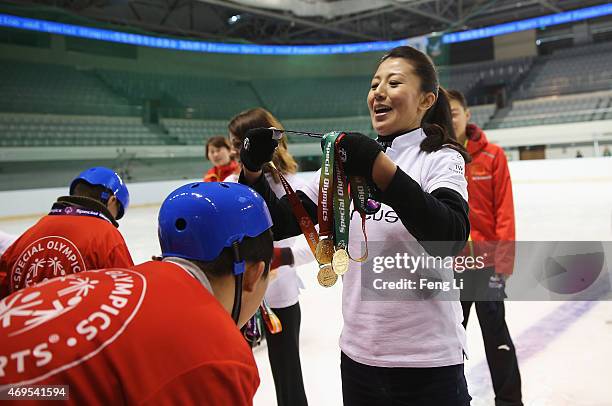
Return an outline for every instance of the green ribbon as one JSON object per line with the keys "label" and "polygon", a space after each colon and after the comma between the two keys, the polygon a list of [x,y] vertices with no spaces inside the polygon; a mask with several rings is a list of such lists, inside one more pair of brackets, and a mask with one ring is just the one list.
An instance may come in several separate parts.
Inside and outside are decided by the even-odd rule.
{"label": "green ribbon", "polygon": [[334,180],[334,159],[335,157],[334,148],[339,132],[331,132],[324,134],[322,142],[323,144],[323,157],[319,188],[318,209],[319,234],[323,237],[331,235],[333,225],[333,206]]}

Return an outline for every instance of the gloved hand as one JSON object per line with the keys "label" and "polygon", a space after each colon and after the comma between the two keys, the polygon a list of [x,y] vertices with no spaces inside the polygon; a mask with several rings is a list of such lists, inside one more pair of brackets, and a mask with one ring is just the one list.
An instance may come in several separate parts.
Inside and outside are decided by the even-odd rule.
{"label": "gloved hand", "polygon": [[506,283],[504,275],[494,273],[490,277],[488,283],[488,300],[493,301],[503,301],[507,296],[505,292],[505,287]]}
{"label": "gloved hand", "polygon": [[[345,133],[337,144],[338,154],[343,164],[344,171],[346,176],[362,176],[369,180],[372,178],[372,169],[375,161],[379,153],[383,151],[382,146],[375,140],[361,133]],[[324,147],[322,142],[322,148]]]}
{"label": "gloved hand", "polygon": [[273,259],[271,263],[270,269],[272,270],[285,265],[294,265],[294,259],[292,251],[288,246],[283,248],[274,248],[273,253]]}
{"label": "gloved hand", "polygon": [[275,150],[278,145],[278,141],[273,138],[273,130],[266,128],[256,128],[247,131],[240,153],[240,159],[242,164],[249,170],[255,172],[259,171],[264,164],[271,161]]}

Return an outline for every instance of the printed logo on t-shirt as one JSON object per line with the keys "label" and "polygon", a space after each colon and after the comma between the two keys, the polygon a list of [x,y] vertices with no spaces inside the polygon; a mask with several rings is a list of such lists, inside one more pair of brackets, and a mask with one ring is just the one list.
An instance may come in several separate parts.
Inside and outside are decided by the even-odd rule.
{"label": "printed logo on t-shirt", "polygon": [[[385,210],[384,207],[377,212],[371,215],[366,215],[366,220],[371,220],[379,222],[380,221],[384,221],[392,224],[398,222],[399,218],[394,210]],[[353,211],[351,215],[351,221],[355,215],[359,216],[358,211]]]}
{"label": "printed logo on t-shirt", "polygon": [[18,291],[0,301],[0,391],[12,383],[30,384],[47,378],[89,360],[119,337],[138,312],[146,291],[146,281],[143,275],[127,269],[109,269],[86,272],[48,280],[30,288]]}
{"label": "printed logo on t-shirt", "polygon": [[81,272],[86,270],[85,263],[79,250],[73,242],[63,237],[57,236],[48,236],[39,239],[31,243],[19,256],[13,267],[10,282],[12,292],[17,290],[51,278]]}
{"label": "printed logo on t-shirt", "polygon": [[448,168],[451,172],[462,175],[466,174],[465,173],[465,162],[461,154],[457,153],[451,158],[450,164]]}

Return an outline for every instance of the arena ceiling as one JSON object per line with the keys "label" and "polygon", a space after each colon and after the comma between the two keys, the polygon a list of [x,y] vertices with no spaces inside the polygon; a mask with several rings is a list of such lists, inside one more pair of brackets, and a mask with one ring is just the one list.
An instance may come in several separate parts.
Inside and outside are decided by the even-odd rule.
{"label": "arena ceiling", "polygon": [[454,31],[469,29],[607,3],[607,1],[587,0],[524,0],[520,1],[498,0],[252,0],[12,0],[12,4],[18,4],[22,7],[56,7],[88,19],[140,28],[148,31],[218,41],[245,41],[262,44],[315,44],[359,42],[402,39],[435,32]]}

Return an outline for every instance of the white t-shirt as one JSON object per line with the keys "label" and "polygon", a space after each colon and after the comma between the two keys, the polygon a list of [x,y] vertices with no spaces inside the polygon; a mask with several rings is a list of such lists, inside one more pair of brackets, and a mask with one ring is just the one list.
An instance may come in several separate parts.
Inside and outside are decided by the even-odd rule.
{"label": "white t-shirt", "polygon": [[[462,325],[463,315],[458,296],[456,301],[404,301],[386,302],[362,300],[360,264],[350,260],[349,270],[343,277],[343,310],[344,325],[340,340],[341,350],[352,359],[363,364],[382,367],[435,367],[462,364],[465,347],[465,332]],[[443,187],[456,191],[467,201],[467,183],[464,176],[464,160],[458,152],[448,148],[431,153],[420,151],[420,143],[426,136],[420,128],[394,139],[392,145],[386,151],[387,156],[427,192]],[[384,244],[393,244],[399,241],[416,241],[399,219],[391,207],[383,204],[380,212],[365,221],[368,240]],[[361,219],[359,215],[353,215],[350,225],[349,251],[359,257],[364,239],[361,228]],[[319,176],[302,190],[311,200],[317,203]],[[452,280],[452,269],[444,269],[444,280]],[[413,255],[421,255],[422,251]]]}
{"label": "white t-shirt", "polygon": [[[291,247],[294,260],[294,266],[282,266],[277,269],[277,276],[270,282],[266,291],[265,298],[270,307],[275,308],[285,308],[296,304],[298,300],[300,289],[304,289],[304,284],[297,274],[296,267],[312,262],[315,269],[316,267],[313,255],[303,236],[298,236],[274,242],[274,247]],[[286,194],[284,189],[280,183],[275,183],[271,175],[266,174],[266,178],[272,190],[279,199]],[[285,177],[294,190],[301,190],[303,187],[303,182],[296,174],[286,174]],[[234,173],[225,179],[224,182],[238,182],[239,176]]]}

